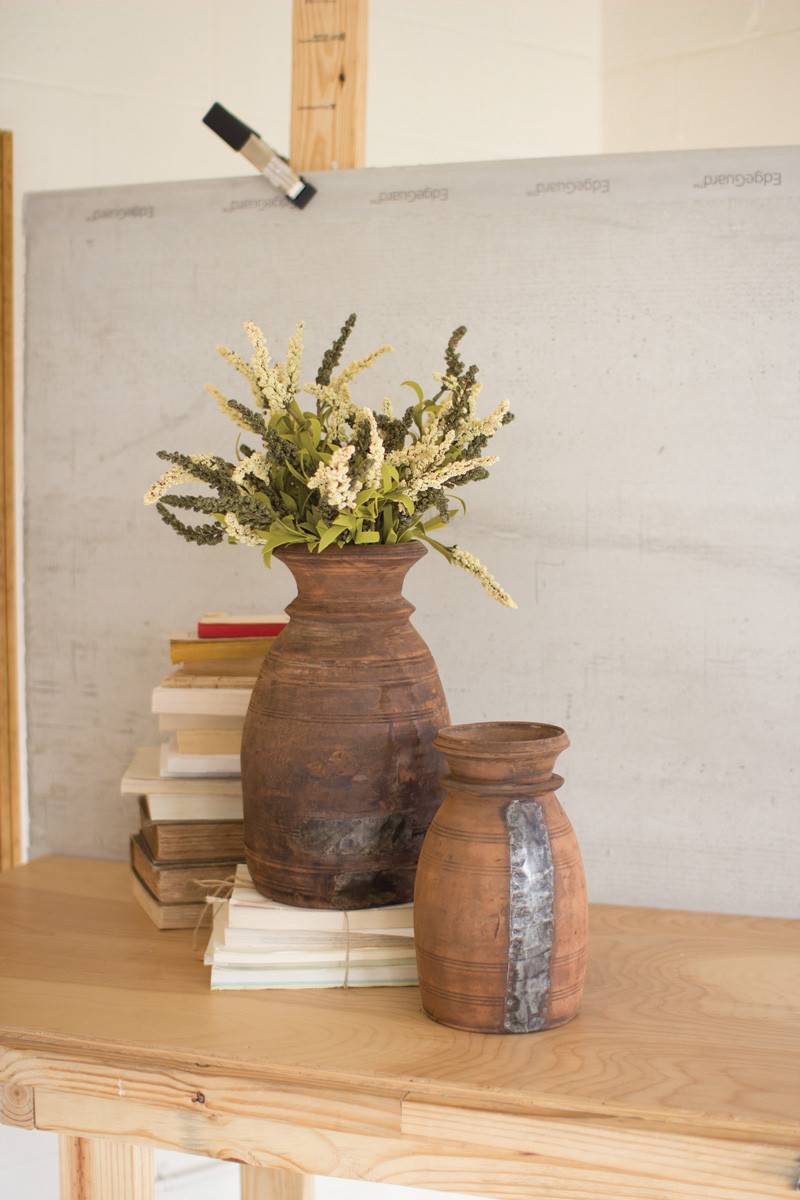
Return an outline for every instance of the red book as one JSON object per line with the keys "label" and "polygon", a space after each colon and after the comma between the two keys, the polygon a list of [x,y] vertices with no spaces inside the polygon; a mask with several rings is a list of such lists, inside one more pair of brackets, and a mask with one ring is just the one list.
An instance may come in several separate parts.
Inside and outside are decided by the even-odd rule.
{"label": "red book", "polygon": [[204,615],[197,623],[197,638],[257,638],[274,637],[281,633],[290,619],[285,613],[238,616],[225,613],[212,613]]}

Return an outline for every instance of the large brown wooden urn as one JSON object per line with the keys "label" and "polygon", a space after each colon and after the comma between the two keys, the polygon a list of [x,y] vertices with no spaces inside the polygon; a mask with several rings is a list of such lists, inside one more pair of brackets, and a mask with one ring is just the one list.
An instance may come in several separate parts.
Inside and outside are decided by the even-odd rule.
{"label": "large brown wooden urn", "polygon": [[242,774],[246,862],[261,894],[282,902],[307,907],[352,909],[411,901],[420,844],[441,799],[442,760],[432,745],[435,734],[450,718],[433,656],[409,619],[414,607],[401,596],[405,573],[427,550],[418,540],[402,544],[332,548],[314,555],[303,546],[281,550],[275,555],[291,569],[299,593],[287,609],[291,619],[267,658],[254,689],[242,736]]}
{"label": "large brown wooden urn", "polygon": [[564,781],[552,772],[557,756],[570,744],[564,731],[556,726],[517,722],[453,726],[442,730],[434,742],[448,760],[444,800],[427,833],[419,861],[415,894],[415,937],[423,1008],[433,1019],[457,1028],[490,1033],[537,1031],[561,1024],[576,1016],[582,995],[586,963],[587,905],[585,879],[577,839],[555,793]]}

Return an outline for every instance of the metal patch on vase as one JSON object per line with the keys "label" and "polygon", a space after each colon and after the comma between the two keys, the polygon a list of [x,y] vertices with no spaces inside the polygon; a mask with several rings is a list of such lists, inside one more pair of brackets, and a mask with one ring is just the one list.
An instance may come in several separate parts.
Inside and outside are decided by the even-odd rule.
{"label": "metal patch on vase", "polygon": [[530,798],[511,801],[506,809],[505,817],[509,838],[510,875],[509,880],[509,956],[505,1003],[504,1027],[507,1032],[529,1032],[541,1029],[545,1022],[550,988],[550,966],[553,937],[553,867],[549,836],[541,806]]}

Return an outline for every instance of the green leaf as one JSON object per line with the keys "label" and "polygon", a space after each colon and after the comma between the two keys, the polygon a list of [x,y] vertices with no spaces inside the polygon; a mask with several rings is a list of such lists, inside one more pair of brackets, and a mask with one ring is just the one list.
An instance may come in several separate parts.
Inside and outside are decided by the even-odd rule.
{"label": "green leaf", "polygon": [[325,522],[320,520],[317,527],[319,532],[319,539],[317,549],[320,553],[337,540],[342,534],[342,527],[330,526],[325,527]]}
{"label": "green leaf", "polygon": [[450,549],[440,542],[424,533],[420,533],[419,538],[436,550],[446,558],[448,562],[452,562],[452,553]]}
{"label": "green leaf", "polygon": [[333,525],[347,529],[351,532],[355,532],[357,525],[357,520],[355,515],[347,513],[339,513],[333,522]]}
{"label": "green leaf", "polygon": [[380,533],[376,530],[360,530],[355,535],[355,540],[356,544],[363,544],[376,543],[380,542]]}
{"label": "green leaf", "polygon": [[357,517],[366,518],[373,520],[377,517],[378,505],[378,496],[373,490],[368,491],[362,491],[359,495],[355,510]]}
{"label": "green leaf", "polygon": [[384,491],[389,492],[399,484],[399,474],[395,466],[392,464],[384,462],[381,467],[382,485]]}
{"label": "green leaf", "polygon": [[297,503],[291,495],[284,491],[280,493],[284,506],[292,513],[297,513],[298,509]]}
{"label": "green leaf", "polygon": [[304,543],[310,541],[310,536],[280,521],[273,522],[270,527],[262,555],[265,551],[270,553],[282,545]]}
{"label": "green leaf", "polygon": [[427,532],[443,527],[447,523],[441,516],[437,516],[427,521],[422,523],[422,528]]}
{"label": "green leaf", "polygon": [[269,534],[262,550],[262,555],[270,553],[281,546],[304,540],[303,538],[295,538],[282,533]]}
{"label": "green leaf", "polygon": [[420,403],[424,405],[425,399],[423,391],[420,385],[416,382],[412,380],[406,380],[400,385],[411,388],[416,394]]}
{"label": "green leaf", "polygon": [[286,461],[285,466],[289,473],[305,487],[307,484],[307,480],[292,464]]}
{"label": "green leaf", "polygon": [[283,410],[280,410],[270,418],[269,426],[282,436],[291,435],[293,431],[293,425],[290,419]]}
{"label": "green leaf", "polygon": [[398,535],[398,541],[402,543],[409,541],[418,536],[422,530],[422,525],[421,520],[418,516],[416,519],[412,520],[411,524],[405,527]]}

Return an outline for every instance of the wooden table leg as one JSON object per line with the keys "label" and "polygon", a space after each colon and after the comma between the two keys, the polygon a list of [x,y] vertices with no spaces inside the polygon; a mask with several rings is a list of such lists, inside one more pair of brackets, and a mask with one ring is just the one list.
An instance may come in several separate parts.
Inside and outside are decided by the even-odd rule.
{"label": "wooden table leg", "polygon": [[281,1169],[242,1166],[241,1171],[241,1200],[313,1200],[314,1185],[313,1176]]}
{"label": "wooden table leg", "polygon": [[60,1200],[155,1200],[155,1173],[153,1152],[151,1148],[110,1140],[60,1135],[59,1144],[60,1166]]}

